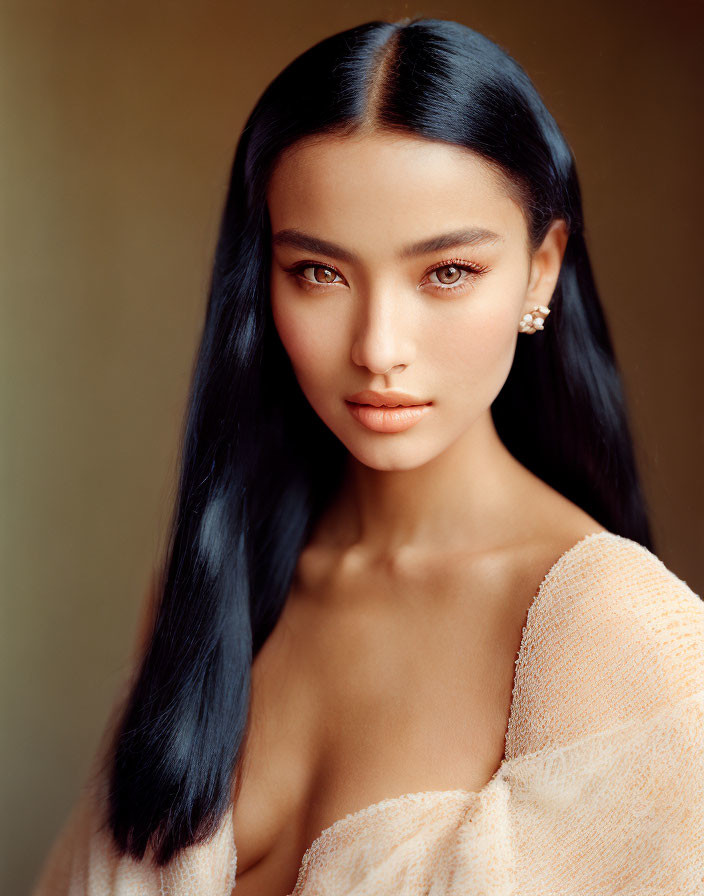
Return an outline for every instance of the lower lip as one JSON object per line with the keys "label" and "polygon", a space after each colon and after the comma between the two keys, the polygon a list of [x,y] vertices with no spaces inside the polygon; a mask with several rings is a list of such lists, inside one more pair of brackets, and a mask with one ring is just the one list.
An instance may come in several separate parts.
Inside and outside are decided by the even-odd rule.
{"label": "lower lip", "polygon": [[347,407],[354,418],[367,428],[373,431],[385,433],[395,433],[409,429],[430,411],[431,403],[413,406],[401,406],[392,408],[367,405],[346,401]]}

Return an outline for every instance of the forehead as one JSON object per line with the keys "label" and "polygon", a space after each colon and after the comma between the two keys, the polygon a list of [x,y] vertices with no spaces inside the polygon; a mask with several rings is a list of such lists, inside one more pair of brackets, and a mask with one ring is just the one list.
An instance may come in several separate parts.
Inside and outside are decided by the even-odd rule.
{"label": "forehead", "polygon": [[293,227],[370,250],[381,245],[400,245],[432,233],[471,226],[488,228],[502,234],[504,241],[525,242],[527,231],[523,213],[502,173],[479,155],[456,145],[409,135],[375,133],[348,137],[320,136],[299,141],[282,154],[273,171],[268,185],[267,202],[273,231]]}

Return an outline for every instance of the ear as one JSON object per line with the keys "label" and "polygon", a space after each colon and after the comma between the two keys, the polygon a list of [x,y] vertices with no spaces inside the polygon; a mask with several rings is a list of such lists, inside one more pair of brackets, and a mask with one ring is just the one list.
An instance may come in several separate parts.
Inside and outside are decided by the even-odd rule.
{"label": "ear", "polygon": [[535,251],[532,257],[529,278],[524,307],[521,314],[529,313],[538,305],[548,306],[557,282],[569,234],[565,220],[555,219],[551,224],[540,246]]}

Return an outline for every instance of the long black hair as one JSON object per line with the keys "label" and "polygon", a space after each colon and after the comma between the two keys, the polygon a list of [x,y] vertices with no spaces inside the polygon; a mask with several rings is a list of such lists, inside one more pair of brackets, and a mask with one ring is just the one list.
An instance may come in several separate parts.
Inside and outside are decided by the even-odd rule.
{"label": "long black hair", "polygon": [[624,393],[585,244],[580,188],[571,150],[526,73],[503,49],[478,32],[452,21],[416,17],[395,22],[372,21],[323,39],[294,60],[267,86],[247,120],[237,145],[215,253],[207,307],[184,426],[179,485],[162,569],[153,629],[135,674],[108,753],[109,787],[107,823],[120,852],[141,860],[149,847],[158,865],[213,834],[231,805],[248,726],[251,663],[273,628],[285,603],[298,557],[315,522],[341,482],[346,450],[315,414],[302,393],[274,326],[269,303],[270,229],[265,193],[271,170],[284,149],[311,135],[353,135],[361,130],[394,131],[465,147],[500,167],[523,206],[532,248],[539,246],[552,220],[565,219],[569,235],[547,325],[538,335],[518,339],[512,369],[491,410],[500,439],[520,462],[612,531],[654,549],[636,466]]}

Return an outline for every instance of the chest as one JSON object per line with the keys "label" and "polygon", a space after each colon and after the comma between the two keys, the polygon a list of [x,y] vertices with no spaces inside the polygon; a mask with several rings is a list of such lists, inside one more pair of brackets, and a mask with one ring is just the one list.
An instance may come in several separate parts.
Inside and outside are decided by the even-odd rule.
{"label": "chest", "polygon": [[518,583],[496,571],[474,570],[471,589],[459,588],[455,577],[414,577],[408,582],[370,579],[339,586],[333,596],[293,591],[275,629],[253,663],[249,734],[244,749],[242,786],[233,817],[238,859],[237,896],[283,896],[293,891],[304,851],[324,829],[348,814],[390,797],[427,790],[482,789],[501,763],[509,716],[515,661],[531,590],[517,589],[522,598],[505,600]]}

